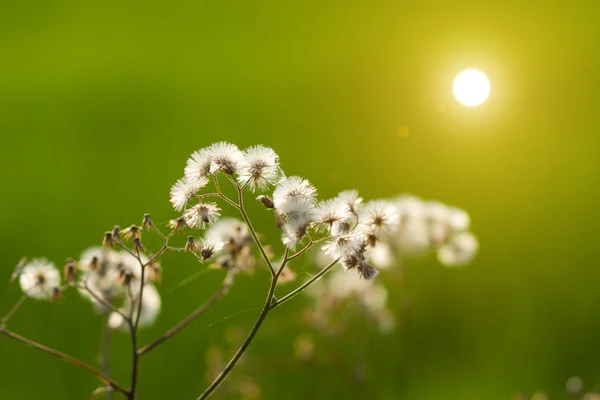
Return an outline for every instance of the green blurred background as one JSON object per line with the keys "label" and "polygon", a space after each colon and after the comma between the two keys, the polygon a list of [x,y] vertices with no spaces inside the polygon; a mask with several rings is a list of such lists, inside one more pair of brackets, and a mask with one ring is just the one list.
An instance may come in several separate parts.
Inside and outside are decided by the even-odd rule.
{"label": "green blurred background", "polygon": [[[413,306],[409,324],[392,335],[367,337],[367,392],[357,390],[329,366],[305,365],[293,357],[292,342],[303,329],[299,314],[305,300],[300,298],[272,315],[249,352],[252,359],[280,361],[257,368],[254,375],[265,399],[508,399],[518,391],[548,390],[556,398],[563,398],[565,379],[577,374],[590,384],[600,383],[600,273],[597,252],[600,103],[599,2],[472,1],[364,2],[126,2],[24,1],[0,5],[0,160],[3,188],[0,203],[2,255],[0,310],[8,310],[19,295],[19,288],[7,284],[13,266],[21,256],[45,256],[59,263],[102,239],[104,230],[139,222],[146,211],[162,224],[175,215],[168,201],[169,186],[181,175],[187,156],[196,149],[224,139],[243,147],[260,142],[276,149],[287,173],[308,177],[326,197],[346,188],[358,188],[366,198],[389,197],[406,191],[468,209],[482,248],[474,263],[464,270],[447,270],[430,258],[410,265],[409,291]],[[230,296],[182,334],[142,360],[140,399],[192,399],[205,387],[205,352],[211,345],[229,345],[224,332],[231,324],[248,331],[262,304],[269,276],[261,273],[239,279]],[[0,336],[0,399],[83,399],[97,386],[96,380],[68,365]],[[103,322],[75,292],[58,305],[28,302],[9,324],[15,331],[95,363]],[[223,276],[217,271],[206,274],[177,290],[178,283],[201,268],[191,260],[168,255],[164,260],[163,311],[157,325],[141,333],[143,343],[161,333],[208,296]],[[468,67],[481,68],[491,79],[492,95],[485,105],[470,110],[455,102],[450,89],[455,74]],[[119,379],[126,384],[129,358],[126,336],[115,338],[113,367]],[[278,235],[255,204],[249,209],[266,238],[277,241]],[[390,306],[400,316],[402,307],[393,289]]]}

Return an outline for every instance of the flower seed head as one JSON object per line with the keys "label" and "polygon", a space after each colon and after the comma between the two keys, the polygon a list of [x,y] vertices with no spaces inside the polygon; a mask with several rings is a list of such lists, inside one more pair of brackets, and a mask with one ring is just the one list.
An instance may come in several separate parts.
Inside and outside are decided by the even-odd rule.
{"label": "flower seed head", "polygon": [[72,284],[77,281],[78,275],[78,268],[77,264],[72,258],[68,258],[64,270],[64,280]]}
{"label": "flower seed head", "polygon": [[210,172],[214,174],[220,171],[224,172],[225,174],[232,175],[236,173],[244,160],[244,154],[234,145],[227,142],[221,142],[213,144],[210,148],[211,158]]}
{"label": "flower seed head", "polygon": [[243,185],[247,183],[252,191],[263,190],[276,181],[279,176],[279,157],[271,148],[260,145],[249,147],[244,152],[244,157],[238,172],[239,174],[238,179],[239,183]]}
{"label": "flower seed head", "polygon": [[131,226],[125,229],[121,232],[123,237],[125,240],[136,239],[141,239],[141,228],[135,225],[131,225]]}
{"label": "flower seed head", "polygon": [[104,233],[106,234],[105,235],[102,244],[103,247],[111,247],[115,245],[115,243],[112,232],[108,231]]}
{"label": "flower seed head", "polygon": [[180,179],[171,187],[170,200],[175,210],[181,212],[186,206],[189,201],[193,198],[195,194],[203,188],[209,183],[209,179],[202,175],[193,180],[186,177]]}
{"label": "flower seed head", "polygon": [[203,228],[215,222],[219,218],[221,209],[214,203],[199,203],[189,209],[183,216],[187,225],[193,228]]}
{"label": "flower seed head", "polygon": [[60,276],[59,271],[55,268],[54,264],[44,259],[35,259],[24,266],[19,278],[21,288],[26,296],[40,300],[51,300],[55,294],[55,289],[60,288]]}
{"label": "flower seed head", "polygon": [[140,238],[139,237],[135,237],[137,238],[134,238],[134,252],[138,255],[140,255],[140,253],[145,252],[147,251],[143,244],[142,243]]}
{"label": "flower seed head", "polygon": [[153,227],[153,223],[149,214],[144,214],[142,225],[142,229],[146,229],[148,230],[152,228]]}
{"label": "flower seed head", "polygon": [[188,160],[185,169],[185,177],[186,183],[188,183],[192,186],[198,186],[206,180],[206,176],[210,170],[212,159],[212,153],[208,147],[195,151]]}
{"label": "flower seed head", "polygon": [[185,251],[194,252],[198,249],[197,248],[196,242],[193,236],[188,236],[187,241],[185,247]]}

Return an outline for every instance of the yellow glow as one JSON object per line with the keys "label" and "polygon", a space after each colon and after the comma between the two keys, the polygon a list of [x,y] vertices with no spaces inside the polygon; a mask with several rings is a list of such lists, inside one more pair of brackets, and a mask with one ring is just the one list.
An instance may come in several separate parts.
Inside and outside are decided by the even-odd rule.
{"label": "yellow glow", "polygon": [[453,85],[453,92],[458,102],[468,107],[474,107],[480,105],[486,101],[490,93],[490,83],[486,75],[480,71],[475,69],[468,69],[459,73],[455,79]]}

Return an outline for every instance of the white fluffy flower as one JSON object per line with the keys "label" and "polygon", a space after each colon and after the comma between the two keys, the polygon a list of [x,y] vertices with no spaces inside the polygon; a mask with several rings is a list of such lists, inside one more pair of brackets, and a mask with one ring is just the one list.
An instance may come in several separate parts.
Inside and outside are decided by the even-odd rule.
{"label": "white fluffy flower", "polygon": [[335,234],[346,232],[350,229],[350,226],[353,216],[352,210],[348,204],[337,198],[319,202],[314,211],[314,222],[321,228],[329,229]]}
{"label": "white fluffy flower", "polygon": [[204,148],[194,152],[188,160],[185,169],[185,177],[190,184],[194,185],[198,182],[202,182],[203,179],[210,171],[212,159],[212,153],[210,148]]}
{"label": "white fluffy flower", "polygon": [[283,227],[282,240],[283,243],[287,248],[294,249],[299,242],[303,239],[306,234],[308,227],[311,222],[310,214],[305,214],[295,218],[289,218]]}
{"label": "white fluffy flower", "polygon": [[347,204],[350,208],[351,212],[356,212],[358,207],[362,203],[363,199],[359,195],[358,191],[354,190],[348,190],[341,192],[337,195],[336,199],[343,203]]}
{"label": "white fluffy flower", "polygon": [[399,222],[399,217],[396,206],[390,202],[382,200],[375,200],[367,203],[359,210],[359,221],[374,230],[376,234],[385,233],[392,233],[397,229]]}
{"label": "white fluffy flower", "polygon": [[364,248],[364,240],[361,234],[355,231],[345,234],[335,236],[325,244],[322,248],[324,252],[334,258],[343,258],[355,256],[357,254]]}
{"label": "white fluffy flower", "polygon": [[244,154],[239,150],[237,146],[227,142],[219,142],[214,144],[210,147],[211,159],[210,172],[214,174],[220,171],[230,175],[236,173],[238,169],[244,162]]}
{"label": "white fluffy flower", "polygon": [[259,190],[263,190],[269,185],[274,183],[279,176],[279,157],[271,148],[260,145],[256,145],[244,150],[244,159],[240,166],[238,180],[242,184],[247,183],[253,191]]}
{"label": "white fluffy flower", "polygon": [[293,218],[311,211],[316,200],[317,190],[308,180],[295,176],[284,179],[278,183],[273,194],[273,202],[277,211],[288,216]]}
{"label": "white fluffy flower", "polygon": [[200,203],[190,208],[189,208],[183,216],[187,225],[193,228],[203,228],[215,222],[219,218],[221,209],[214,203]]}
{"label": "white fluffy flower", "polygon": [[[141,311],[139,315],[139,327],[141,328],[153,325],[160,313],[161,307],[161,298],[156,288],[151,285],[146,285],[143,290],[142,299]],[[111,329],[116,330],[116,329],[123,330],[127,329],[127,323],[119,313],[113,312],[109,318],[109,325]],[[127,300],[121,310],[127,315],[129,312],[131,306]],[[134,308],[134,319],[137,318],[137,308]]]}
{"label": "white fluffy flower", "polygon": [[35,259],[24,266],[20,275],[20,286],[24,293],[29,297],[40,300],[46,300],[51,299],[60,288],[60,273],[52,263],[44,259]]}
{"label": "white fluffy flower", "polygon": [[199,190],[206,186],[210,181],[204,176],[200,176],[196,179],[190,181],[185,177],[180,179],[172,186],[170,194],[170,200],[175,210],[181,212],[187,204]]}
{"label": "white fluffy flower", "polygon": [[437,255],[438,260],[443,264],[447,266],[462,266],[472,261],[478,250],[479,246],[477,239],[471,232],[463,232],[453,237],[444,245],[438,250]]}
{"label": "white fluffy flower", "polygon": [[251,239],[247,226],[243,222],[233,218],[224,218],[219,220],[206,230],[204,237],[205,242],[216,244],[219,243],[233,243],[236,247],[240,247],[248,243]]}

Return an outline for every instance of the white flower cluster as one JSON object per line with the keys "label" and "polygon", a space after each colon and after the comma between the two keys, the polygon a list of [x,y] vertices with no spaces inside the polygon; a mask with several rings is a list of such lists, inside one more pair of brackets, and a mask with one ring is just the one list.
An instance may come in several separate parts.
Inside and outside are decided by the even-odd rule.
{"label": "white flower cluster", "polygon": [[[353,203],[352,208],[358,215],[357,235],[348,235],[334,236],[334,240],[324,247],[327,258],[320,254],[317,258],[319,264],[326,265],[332,257],[343,257],[345,249],[355,252],[367,243],[364,259],[380,269],[389,269],[407,259],[418,257],[436,251],[438,262],[449,267],[465,265],[472,261],[478,250],[478,241],[470,231],[470,218],[465,211],[434,201],[424,201],[414,196],[404,195],[389,201],[373,201],[362,205],[356,194],[350,197],[347,192],[337,196],[349,198]],[[343,277],[337,272],[331,272],[306,292],[316,304],[311,309],[309,322],[320,331],[326,325],[334,323],[331,316],[345,304],[358,302],[367,313],[377,321],[380,331],[386,332],[394,327],[391,311],[387,307],[387,290],[382,280],[370,283],[348,277]]]}
{"label": "white flower cluster", "polygon": [[[142,269],[138,259],[127,252],[119,252],[104,248],[90,248],[82,254],[79,264],[82,270],[79,279],[82,284],[79,288],[81,295],[90,300],[98,312],[106,313],[108,311],[102,301],[119,307],[126,316],[131,312],[131,297],[137,302],[142,287],[141,276]],[[139,326],[144,327],[152,325],[160,313],[161,307],[160,297],[156,289],[150,282],[160,280],[160,266],[154,263],[147,266],[144,276],[144,286],[141,311],[139,319]],[[125,322],[119,313],[112,312],[108,324],[114,329],[122,329],[126,327]],[[144,265],[148,263],[148,258],[141,253],[140,258]],[[135,319],[138,314],[134,314]]]}
{"label": "white flower cluster", "polygon": [[403,195],[392,201],[400,220],[398,227],[395,233],[377,245],[370,258],[374,264],[382,268],[388,266],[393,262],[394,256],[403,259],[419,257],[424,254],[435,251],[439,262],[446,266],[461,266],[470,263],[476,254],[479,246],[476,238],[470,231],[470,219],[468,214],[463,210],[435,201],[424,201],[414,196],[408,195]]}
{"label": "white flower cluster", "polygon": [[49,300],[54,298],[60,294],[61,279],[60,274],[54,264],[44,259],[35,259],[23,266],[19,273],[19,283],[25,295],[32,298],[40,300]]}

